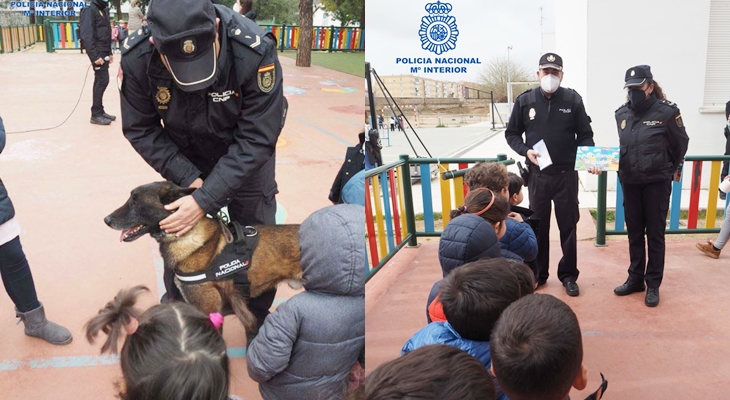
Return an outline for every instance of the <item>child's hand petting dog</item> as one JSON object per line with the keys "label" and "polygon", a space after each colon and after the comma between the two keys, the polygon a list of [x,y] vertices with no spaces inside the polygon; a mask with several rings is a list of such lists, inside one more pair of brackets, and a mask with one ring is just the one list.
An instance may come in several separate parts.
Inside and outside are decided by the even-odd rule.
{"label": "child's hand petting dog", "polygon": [[191,195],[187,195],[171,203],[164,206],[166,210],[176,210],[173,214],[160,221],[160,228],[166,232],[180,237],[189,231],[205,216],[205,212]]}

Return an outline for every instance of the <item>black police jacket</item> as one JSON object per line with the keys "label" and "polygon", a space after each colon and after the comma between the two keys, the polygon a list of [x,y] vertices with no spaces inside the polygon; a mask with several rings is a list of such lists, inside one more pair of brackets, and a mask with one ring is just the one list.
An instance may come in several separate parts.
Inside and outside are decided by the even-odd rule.
{"label": "black police jacket", "polygon": [[[593,133],[590,122],[580,95],[572,89],[560,87],[548,100],[539,88],[529,89],[516,98],[505,133],[506,140],[514,151],[523,156],[540,140],[544,140],[550,154],[553,164],[546,170],[573,170],[575,163],[575,159],[578,146],[594,146]],[[525,164],[532,165],[528,158]],[[523,142],[523,131],[525,138]]]}
{"label": "black police jacket", "polygon": [[342,190],[350,179],[364,168],[365,156],[363,148],[365,141],[365,136],[362,132],[359,136],[360,141],[358,145],[349,147],[347,148],[345,160],[342,165],[336,176],[330,191],[328,198],[332,203],[342,203],[341,194]]}
{"label": "black police jacket", "polygon": [[[12,203],[9,197],[6,189],[1,179],[0,180],[0,225],[6,222],[12,218],[15,214],[14,208]],[[6,134],[2,118],[0,116],[0,152],[1,154],[5,146],[6,140]]]}
{"label": "black police jacket", "polygon": [[102,59],[107,56],[111,55],[111,30],[107,5],[99,0],[93,0],[87,8],[82,9],[80,17],[80,36],[82,48],[85,50],[92,63],[100,58]]}
{"label": "black police jacket", "polygon": [[621,106],[615,113],[620,143],[619,176],[622,183],[629,183],[633,184],[648,183],[671,179],[684,157],[688,147],[689,138],[685,130],[679,109],[676,104],[666,100],[659,100],[652,95],[646,101],[650,102],[650,106],[642,112],[637,112],[627,103]]}
{"label": "black police jacket", "polygon": [[[211,213],[227,205],[233,198],[253,195],[274,196],[277,192],[274,172],[276,143],[284,122],[286,102],[283,96],[282,73],[277,54],[275,38],[254,23],[224,6],[214,5],[220,21],[219,33],[221,48],[218,62],[219,70],[214,84],[204,90],[188,93],[178,88],[169,72],[162,63],[159,54],[148,40],[149,33],[145,28],[131,33],[122,46],[123,55],[120,73],[122,128],[125,136],[143,159],[166,179],[182,186],[189,186],[198,176],[204,179],[204,185],[193,193],[195,200],[206,212]],[[269,79],[272,64],[274,68],[273,84]]]}

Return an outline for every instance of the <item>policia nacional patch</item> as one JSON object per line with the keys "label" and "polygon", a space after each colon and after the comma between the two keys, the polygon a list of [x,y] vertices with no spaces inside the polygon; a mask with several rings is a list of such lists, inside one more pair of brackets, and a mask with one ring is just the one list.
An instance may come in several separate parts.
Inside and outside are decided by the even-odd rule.
{"label": "policia nacional patch", "polygon": [[680,113],[675,119],[678,127],[683,127],[683,122]]}
{"label": "policia nacional patch", "polygon": [[275,80],[275,67],[273,63],[258,69],[257,80],[258,86],[261,91],[265,93],[269,93],[273,89]]}

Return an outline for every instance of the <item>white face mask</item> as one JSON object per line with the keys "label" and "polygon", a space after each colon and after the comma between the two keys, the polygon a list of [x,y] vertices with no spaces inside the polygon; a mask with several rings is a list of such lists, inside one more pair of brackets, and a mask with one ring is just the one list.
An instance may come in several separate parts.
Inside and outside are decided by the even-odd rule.
{"label": "white face mask", "polygon": [[554,93],[560,86],[560,78],[554,75],[550,74],[545,76],[541,78],[540,83],[542,90],[546,93]]}

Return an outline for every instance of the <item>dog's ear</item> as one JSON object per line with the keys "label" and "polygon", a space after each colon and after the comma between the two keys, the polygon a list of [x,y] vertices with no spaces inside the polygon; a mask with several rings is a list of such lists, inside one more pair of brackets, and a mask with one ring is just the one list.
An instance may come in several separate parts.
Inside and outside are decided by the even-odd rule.
{"label": "dog's ear", "polygon": [[190,195],[197,189],[195,188],[177,188],[169,190],[165,193],[161,194],[160,200],[163,205],[169,204],[185,196]]}

